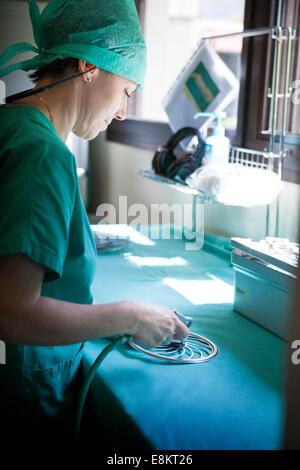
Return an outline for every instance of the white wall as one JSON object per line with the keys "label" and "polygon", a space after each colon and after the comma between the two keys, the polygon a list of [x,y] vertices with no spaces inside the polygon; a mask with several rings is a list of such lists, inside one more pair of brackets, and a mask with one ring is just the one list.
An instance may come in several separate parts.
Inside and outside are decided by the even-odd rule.
{"label": "white wall", "polygon": [[[0,0],[0,51],[1,53],[9,46],[14,43],[21,42],[28,42],[35,46],[29,14],[28,2],[22,1]],[[8,95],[13,94],[31,87],[32,83],[31,81],[23,71],[16,70],[7,76],[1,78],[6,84],[6,94]],[[27,53],[20,54],[7,63],[7,65],[34,57],[34,53],[29,52]],[[46,2],[38,2],[41,11],[46,6]]]}
{"label": "white wall", "polygon": [[[154,203],[167,203],[171,205],[176,202],[186,204],[191,202],[192,197],[176,191],[160,183],[153,182],[139,177],[137,172],[141,169],[150,169],[153,152],[106,141],[104,133],[90,143],[92,178],[92,186],[91,203],[89,209],[89,213],[96,215],[97,206],[103,203],[109,203],[115,205],[118,214],[119,195],[126,195],[128,199],[128,206],[135,203],[142,203],[146,205],[150,215],[150,205]],[[260,239],[266,237],[266,206],[260,206],[252,208],[231,207],[218,204],[205,204],[204,220],[206,233],[211,233],[229,237],[234,236],[249,237],[255,239]],[[297,233],[299,222],[300,192],[300,185],[284,182],[282,192],[279,197],[278,236],[288,238],[292,241],[297,241]],[[273,205],[271,212],[271,223],[276,213],[276,205]],[[271,231],[270,236],[276,233]]]}

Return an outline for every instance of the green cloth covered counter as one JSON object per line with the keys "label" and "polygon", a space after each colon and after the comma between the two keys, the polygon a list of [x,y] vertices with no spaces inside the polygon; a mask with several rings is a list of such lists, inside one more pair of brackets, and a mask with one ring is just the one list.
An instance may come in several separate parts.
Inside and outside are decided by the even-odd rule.
{"label": "green cloth covered counter", "polygon": [[[104,231],[111,230],[130,237],[130,243],[123,251],[98,255],[95,279],[92,288],[95,302],[102,303],[130,299],[148,301],[172,307],[194,319],[191,331],[201,334],[214,342],[219,348],[219,355],[210,361],[198,364],[169,364],[131,349],[127,344],[111,352],[100,367],[89,391],[89,399],[99,430],[99,441],[104,434],[111,446],[120,449],[196,450],[201,449],[280,449],[282,445],[284,412],[283,405],[285,344],[281,339],[233,311],[234,272],[230,262],[229,240],[219,237],[208,236],[203,250],[185,250],[185,239],[175,239],[176,230],[171,235],[171,239],[151,239],[150,228],[148,238],[143,227],[142,233],[129,226],[103,226]],[[109,341],[103,339],[86,343],[83,364],[85,375],[100,352]]]}

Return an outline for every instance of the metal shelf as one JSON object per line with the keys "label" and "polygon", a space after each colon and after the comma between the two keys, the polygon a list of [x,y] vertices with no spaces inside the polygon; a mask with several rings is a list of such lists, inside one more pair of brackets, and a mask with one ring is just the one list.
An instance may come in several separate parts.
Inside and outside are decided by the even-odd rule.
{"label": "metal shelf", "polygon": [[[243,165],[249,168],[257,168],[266,171],[273,171],[278,174],[280,171],[280,166],[276,164],[276,168],[274,163],[280,159],[280,155],[276,155],[266,151],[265,152],[231,146],[229,156],[228,163]],[[207,202],[221,204],[220,202],[216,201],[215,197],[200,190],[191,187],[187,185],[157,174],[152,170],[139,170],[139,176],[161,183],[166,184],[174,189],[178,191],[198,198],[198,202]]]}
{"label": "metal shelf", "polygon": [[158,175],[152,170],[139,170],[139,176],[145,178],[161,183],[166,184],[174,189],[178,191],[189,195],[198,197],[202,202],[217,202],[212,196],[208,195],[203,192],[193,188],[189,187],[189,186],[162,176]]}

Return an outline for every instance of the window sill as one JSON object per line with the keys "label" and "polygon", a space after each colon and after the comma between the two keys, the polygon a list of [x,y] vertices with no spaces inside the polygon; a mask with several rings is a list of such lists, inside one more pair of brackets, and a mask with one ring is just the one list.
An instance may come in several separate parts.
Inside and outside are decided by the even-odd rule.
{"label": "window sill", "polygon": [[[112,141],[144,149],[153,150],[155,151],[159,146],[165,145],[172,134],[172,131],[168,123],[163,121],[157,121],[133,118],[128,118],[124,121],[113,120],[106,133],[106,138],[108,141]],[[234,130],[226,130],[226,134],[232,142],[235,137],[236,131]]]}
{"label": "window sill", "polygon": [[132,118],[128,118],[124,121],[120,121],[114,120],[110,125],[106,133],[106,139],[109,141],[113,141],[140,148],[155,151],[157,147],[166,143],[172,134],[172,130],[167,122],[147,120]]}

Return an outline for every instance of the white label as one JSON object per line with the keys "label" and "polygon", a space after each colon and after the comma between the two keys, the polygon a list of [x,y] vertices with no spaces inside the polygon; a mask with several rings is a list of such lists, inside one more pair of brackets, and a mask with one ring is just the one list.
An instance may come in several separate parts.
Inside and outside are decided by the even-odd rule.
{"label": "white label", "polygon": [[4,81],[0,80],[0,105],[5,104],[6,100],[6,85]]}
{"label": "white label", "polygon": [[6,364],[6,346],[4,342],[5,341],[0,340],[0,364]]}

